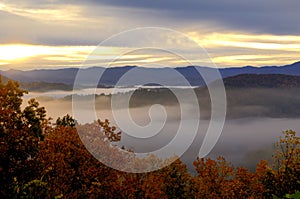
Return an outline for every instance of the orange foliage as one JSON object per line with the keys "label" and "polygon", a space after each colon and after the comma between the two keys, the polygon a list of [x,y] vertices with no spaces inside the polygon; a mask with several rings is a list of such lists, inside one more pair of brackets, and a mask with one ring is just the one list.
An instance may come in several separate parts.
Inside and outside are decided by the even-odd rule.
{"label": "orange foliage", "polygon": [[[135,157],[134,153],[121,148],[111,143],[120,141],[122,135],[108,120],[96,122],[92,124],[78,125],[73,128],[76,122],[69,116],[52,126],[46,118],[45,111],[35,100],[30,100],[28,106],[22,111],[20,107],[24,93],[15,82],[9,82],[5,85],[0,82],[0,198],[133,198],[271,198],[273,194],[282,197],[287,193],[292,194],[300,189],[298,181],[300,177],[300,139],[294,131],[286,131],[277,144],[277,149],[274,154],[274,165],[270,166],[268,162],[263,160],[258,164],[255,172],[251,172],[243,167],[235,168],[222,157],[215,160],[208,158],[197,158],[194,164],[197,175],[194,176],[188,172],[187,167],[176,156],[164,161],[153,155],[142,158]],[[104,164],[108,163],[115,168],[122,168],[127,171],[137,171],[152,170],[166,166],[163,168],[149,173],[128,173],[115,170]],[[90,143],[84,146],[83,143]],[[98,161],[95,157],[103,161]]]}

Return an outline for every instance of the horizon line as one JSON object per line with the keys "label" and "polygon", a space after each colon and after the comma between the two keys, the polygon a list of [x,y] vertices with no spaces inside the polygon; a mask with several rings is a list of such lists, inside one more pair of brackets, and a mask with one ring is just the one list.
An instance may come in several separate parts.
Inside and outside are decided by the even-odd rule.
{"label": "horizon line", "polygon": [[282,65],[269,65],[257,66],[249,65],[239,66],[223,67],[219,67],[216,65],[217,66],[216,68],[207,66],[195,66],[191,65],[183,66],[170,67],[172,66],[160,67],[145,67],[136,65],[132,65],[116,66],[110,67],[96,66],[84,67],[80,66],[68,67],[48,68],[42,67],[44,68],[28,69],[29,70],[13,69],[12,68],[5,70],[0,70],[1,71],[37,71],[48,70],[50,71],[68,69],[82,69],[101,68],[105,69],[120,68],[130,67],[134,68],[135,67],[149,69],[176,69],[192,67],[198,67],[214,69],[227,69],[232,68],[230,69],[237,68],[244,68],[249,67],[256,68],[275,67],[282,67],[294,65],[300,63],[300,61],[297,61],[290,64]]}

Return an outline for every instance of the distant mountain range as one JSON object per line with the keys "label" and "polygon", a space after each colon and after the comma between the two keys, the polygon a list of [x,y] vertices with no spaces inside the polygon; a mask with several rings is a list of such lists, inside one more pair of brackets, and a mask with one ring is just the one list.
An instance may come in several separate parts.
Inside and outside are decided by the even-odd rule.
{"label": "distant mountain range", "polygon": [[[178,86],[187,85],[184,81],[177,77],[179,73],[193,86],[204,86],[204,80],[198,72],[197,69],[203,73],[209,74],[217,69],[207,67],[193,66],[175,68],[146,68],[134,66],[125,66],[123,67],[106,68],[100,67],[93,67],[80,70],[84,80],[81,83],[88,87],[92,80],[100,74],[102,75],[98,85],[100,87],[115,86],[116,84],[123,75],[128,72],[132,72],[132,76],[122,82],[120,86],[131,86],[143,84],[144,80],[148,80],[149,84],[154,83],[158,83],[169,86]],[[300,62],[297,62],[290,65],[280,66],[274,66],[256,67],[248,66],[236,68],[225,68],[219,69],[222,78],[226,78],[225,84],[234,85],[243,85],[252,84],[254,87],[257,82],[264,81],[267,86],[272,86],[267,81],[273,82],[275,80],[281,81],[285,80],[284,76],[272,76],[274,80],[270,80],[271,76],[239,76],[234,78],[227,78],[244,74],[253,74],[262,75],[277,74],[295,76],[300,76]],[[70,86],[73,85],[74,81],[79,70],[78,68],[66,68],[64,69],[52,69],[47,70],[43,69],[27,71],[15,70],[0,71],[0,74],[10,79],[29,84],[30,83],[43,82],[44,84],[51,83],[47,86],[53,86],[53,83],[57,84],[53,87],[65,87],[65,89],[70,89]],[[291,80],[298,85],[298,78],[286,77],[287,81]],[[215,80],[217,78],[213,77],[208,79],[209,83]]]}

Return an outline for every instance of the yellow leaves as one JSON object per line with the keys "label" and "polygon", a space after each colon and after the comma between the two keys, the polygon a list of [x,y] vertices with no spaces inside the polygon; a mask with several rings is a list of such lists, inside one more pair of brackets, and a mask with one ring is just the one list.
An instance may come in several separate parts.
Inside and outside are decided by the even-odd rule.
{"label": "yellow leaves", "polygon": [[64,195],[62,194],[60,194],[56,196],[55,195],[54,199],[58,199],[63,198]]}
{"label": "yellow leaves", "polygon": [[291,130],[288,130],[284,132],[283,131],[284,137],[280,137],[280,139],[276,146],[277,146],[277,149],[274,154],[274,158],[277,159],[273,162],[277,163],[276,167],[286,167],[284,168],[292,167],[296,162],[300,162],[300,138],[296,136],[296,132]]}
{"label": "yellow leaves", "polygon": [[265,192],[270,196],[273,194],[277,196],[282,197],[287,193],[293,193],[300,188],[299,184],[297,184],[297,181],[300,177],[300,151],[299,146],[300,148],[299,138],[296,134],[296,132],[291,130],[283,131],[283,136],[281,136],[279,140],[276,144],[276,149],[273,156],[274,160],[273,168],[269,167],[267,164],[263,165],[259,165],[260,170],[258,170],[260,179],[264,182],[265,188]]}
{"label": "yellow leaves", "polygon": [[99,182],[92,182],[92,185],[101,186],[101,183]]}

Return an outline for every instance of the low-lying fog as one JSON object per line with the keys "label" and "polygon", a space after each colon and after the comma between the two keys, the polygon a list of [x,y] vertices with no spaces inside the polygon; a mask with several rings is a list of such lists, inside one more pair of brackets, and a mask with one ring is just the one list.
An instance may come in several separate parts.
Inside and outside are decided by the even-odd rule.
{"label": "low-lying fog", "polygon": [[[274,149],[274,144],[278,139],[282,131],[290,129],[300,132],[300,118],[294,117],[284,118],[286,117],[267,117],[266,115],[249,117],[246,113],[244,118],[241,113],[237,114],[239,109],[238,106],[229,108],[229,116],[232,112],[234,116],[227,118],[221,135],[217,143],[208,156],[214,158],[218,156],[224,156],[227,160],[231,162],[236,166],[245,166],[253,171],[259,160],[263,159],[272,160],[272,153]],[[166,123],[159,134],[145,140],[135,139],[123,133],[120,145],[124,145],[128,148],[132,149],[137,152],[147,152],[155,150],[169,143],[176,133],[180,122],[180,111],[177,103],[168,105],[168,101],[164,106],[168,115]],[[57,118],[68,114],[72,114],[72,102],[71,97],[60,98],[60,93],[53,93],[52,91],[51,95],[44,94],[32,93],[25,97],[24,101],[32,97],[36,97],[41,105],[46,108],[48,116],[54,118],[53,123]],[[184,123],[188,124],[194,120],[199,120],[200,122],[198,133],[193,143],[187,152],[183,155],[182,159],[187,163],[190,168],[198,153],[202,143],[203,137],[206,132],[209,122],[208,117],[194,118],[191,113],[191,117],[184,118]],[[99,119],[108,119],[115,123],[110,106],[110,96],[102,96],[96,98],[96,112]],[[144,126],[150,122],[149,111],[151,105],[147,103],[144,105],[133,106],[130,110],[132,119],[139,125]],[[87,119],[81,123],[87,122],[91,122],[92,118],[84,107],[92,98],[86,97],[82,102],[80,113]],[[160,119],[156,119],[162,117],[161,112],[157,112],[158,116],[154,110],[153,115],[153,125],[160,125]],[[241,111],[254,110],[246,104],[247,109],[241,109]],[[186,131],[186,137],[190,136],[192,132]],[[129,132],[132,134],[137,135],[142,132]],[[201,113],[207,114],[205,109],[201,109]],[[190,107],[189,111],[193,112],[193,107]],[[258,110],[259,106],[252,104]],[[55,96],[55,98],[49,96]]]}

